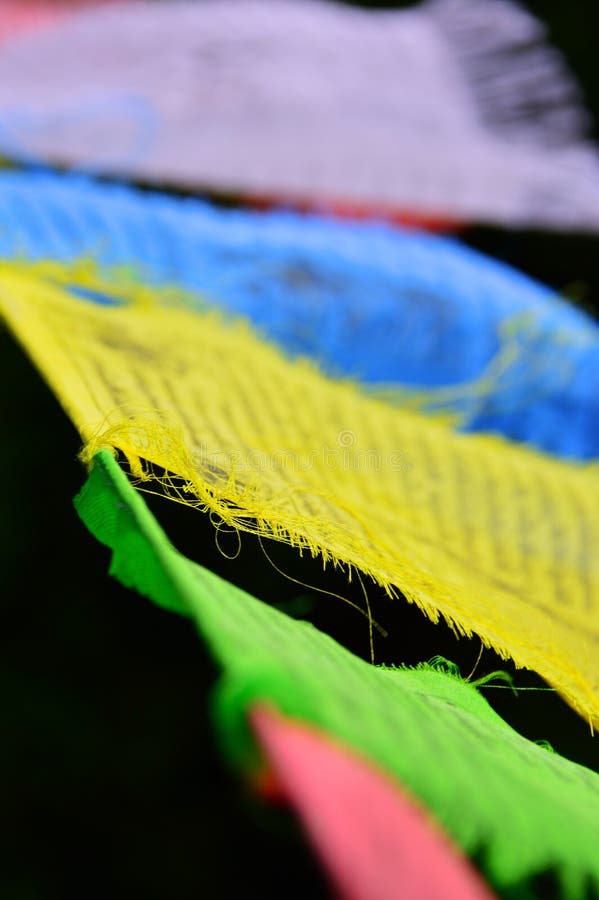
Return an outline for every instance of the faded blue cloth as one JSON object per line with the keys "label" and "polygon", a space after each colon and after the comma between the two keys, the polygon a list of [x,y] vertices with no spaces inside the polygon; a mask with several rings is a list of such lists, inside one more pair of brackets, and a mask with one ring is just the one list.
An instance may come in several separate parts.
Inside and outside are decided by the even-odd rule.
{"label": "faded blue cloth", "polygon": [[452,240],[379,224],[354,223],[283,211],[263,213],[215,208],[204,202],[91,181],[88,177],[35,172],[0,173],[0,256],[69,261],[90,255],[103,264],[132,264],[149,282],[174,284],[197,293],[231,313],[248,317],[257,328],[292,356],[308,355],[331,374],[353,377],[374,386],[391,385],[425,389],[428,408],[457,412],[464,429],[494,431],[559,455],[585,459],[599,456],[599,328],[591,319],[541,284]]}

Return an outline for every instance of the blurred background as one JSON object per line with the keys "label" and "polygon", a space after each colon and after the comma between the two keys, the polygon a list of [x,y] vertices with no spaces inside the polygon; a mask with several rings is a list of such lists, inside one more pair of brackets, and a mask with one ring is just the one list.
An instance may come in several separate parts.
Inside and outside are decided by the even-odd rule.
{"label": "blurred background", "polygon": [[[84,472],[76,457],[81,441],[47,387],[5,330],[0,333],[2,440],[0,444],[2,574],[0,680],[2,718],[0,807],[3,825],[0,897],[9,900],[60,900],[115,897],[149,900],[225,897],[329,896],[327,887],[292,819],[283,808],[267,809],[223,765],[211,728],[209,693],[217,673],[189,624],[160,610],[107,578],[108,554],[87,533],[73,511],[72,498],[83,484]],[[233,562],[216,548],[213,526],[199,514],[155,499],[151,506],[175,544],[184,552],[267,601],[324,628],[357,653],[369,655],[366,623],[342,602],[317,591],[331,591],[359,601],[340,574],[325,571],[280,545],[268,546],[278,572],[250,536],[242,536],[241,554]],[[461,239],[551,285],[595,316],[599,313],[599,239],[591,234],[485,226],[466,226]],[[481,645],[475,640],[458,639],[447,629],[429,624],[406,604],[391,602],[372,584],[369,589],[374,616],[392,633],[392,643],[377,639],[376,662],[416,662],[440,654],[457,663],[466,677],[475,666]],[[524,4],[548,26],[551,42],[562,51],[579,81],[599,139],[599,62],[596,45],[599,10],[594,0],[538,0]],[[513,726],[534,740],[547,739],[560,752],[599,771],[597,752],[584,724],[552,692],[522,693],[516,700],[509,691],[488,689],[487,698]],[[477,674],[510,667],[486,650],[478,663]],[[515,672],[516,685],[544,687],[532,673]],[[414,4],[363,2],[362,7],[398,8]],[[319,590],[302,589],[282,572]],[[541,888],[550,897],[550,881]]]}

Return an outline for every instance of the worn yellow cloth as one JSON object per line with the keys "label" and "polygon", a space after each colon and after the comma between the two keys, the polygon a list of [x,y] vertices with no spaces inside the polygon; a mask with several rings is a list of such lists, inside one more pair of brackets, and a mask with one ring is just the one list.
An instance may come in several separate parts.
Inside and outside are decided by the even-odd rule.
{"label": "worn yellow cloth", "polygon": [[[307,363],[291,362],[240,323],[224,322],[216,313],[195,313],[171,303],[167,308],[145,288],[138,303],[102,306],[76,296],[56,279],[8,263],[0,268],[0,309],[57,394],[86,441],[86,458],[107,445],[123,451],[137,476],[155,480],[176,499],[214,511],[232,526],[279,538],[371,575],[391,592],[397,587],[436,621],[440,613],[461,632],[479,634],[486,643],[544,676],[589,721],[599,723],[599,559],[594,553],[599,535],[599,480],[596,467],[564,463],[493,437],[455,434],[437,422],[365,396],[354,384],[331,381]],[[126,289],[135,301],[136,287]]]}

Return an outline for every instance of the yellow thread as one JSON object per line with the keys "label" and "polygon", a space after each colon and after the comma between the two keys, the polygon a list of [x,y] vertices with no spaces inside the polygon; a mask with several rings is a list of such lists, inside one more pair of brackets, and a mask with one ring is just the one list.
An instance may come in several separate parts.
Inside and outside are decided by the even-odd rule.
{"label": "yellow thread", "polygon": [[[233,561],[239,557],[241,550],[241,534],[238,528],[232,529],[234,528],[225,529],[222,522],[214,522],[214,516],[211,514],[210,518],[215,530],[215,544],[220,554],[226,559],[230,561]],[[237,548],[234,554],[232,555],[225,553],[220,543],[220,536],[223,532],[236,534],[237,540]]]}
{"label": "yellow thread", "polygon": [[362,578],[358,569],[355,571],[362,590],[366,605],[369,630],[369,642],[370,658],[372,665],[376,664],[375,663],[373,632],[373,621],[370,603],[368,595]]}
{"label": "yellow thread", "polygon": [[477,658],[473,667],[471,671],[465,680],[468,682],[470,682],[479,664],[483,654],[484,649],[484,645],[481,640],[481,646]]}
{"label": "yellow thread", "polygon": [[[488,397],[501,392],[503,385],[508,387],[510,377],[518,379],[518,398],[526,394],[528,403],[538,381],[539,372],[548,365],[546,347],[547,335],[543,344],[543,353],[539,354],[534,350],[534,338],[544,334],[534,313],[522,313],[513,316],[499,326],[499,349],[477,379],[453,385],[423,388],[381,383],[368,385],[366,389],[371,396],[416,411],[425,412],[447,426],[455,428],[466,423],[472,412],[467,405],[463,411],[458,408],[468,402],[478,401],[482,403]],[[572,376],[572,363],[559,352],[559,346],[585,342],[585,336],[567,334],[554,330],[551,335],[551,342],[556,351],[551,357],[551,383],[566,383]],[[522,338],[527,338],[526,355],[526,373],[523,377],[522,369],[516,369],[515,364],[522,361]],[[525,386],[522,381],[524,376],[527,382]]]}
{"label": "yellow thread", "polygon": [[[370,631],[374,627],[381,636],[385,638],[388,637],[388,633],[377,621],[373,619],[369,607],[365,611],[355,603],[348,598],[334,592],[320,588],[302,581],[286,573],[275,563],[266,550],[260,535],[257,536],[263,553],[271,566],[281,575],[288,580],[310,591],[317,592],[333,598],[339,599],[360,614],[367,617]],[[374,664],[374,658],[370,659]]]}

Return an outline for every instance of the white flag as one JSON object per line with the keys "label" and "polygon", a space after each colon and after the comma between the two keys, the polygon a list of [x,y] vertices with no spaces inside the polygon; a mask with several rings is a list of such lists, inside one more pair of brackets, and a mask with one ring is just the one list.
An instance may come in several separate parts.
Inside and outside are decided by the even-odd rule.
{"label": "white flag", "polygon": [[543,26],[510,0],[432,0],[403,11],[366,11],[315,0],[212,0],[160,3],[138,0],[81,12],[48,29],[16,38],[0,47],[0,152],[17,158],[32,157],[163,184],[323,204],[337,201],[454,220],[599,230],[599,154],[586,138],[587,120],[575,85],[558,52],[546,44]]}

